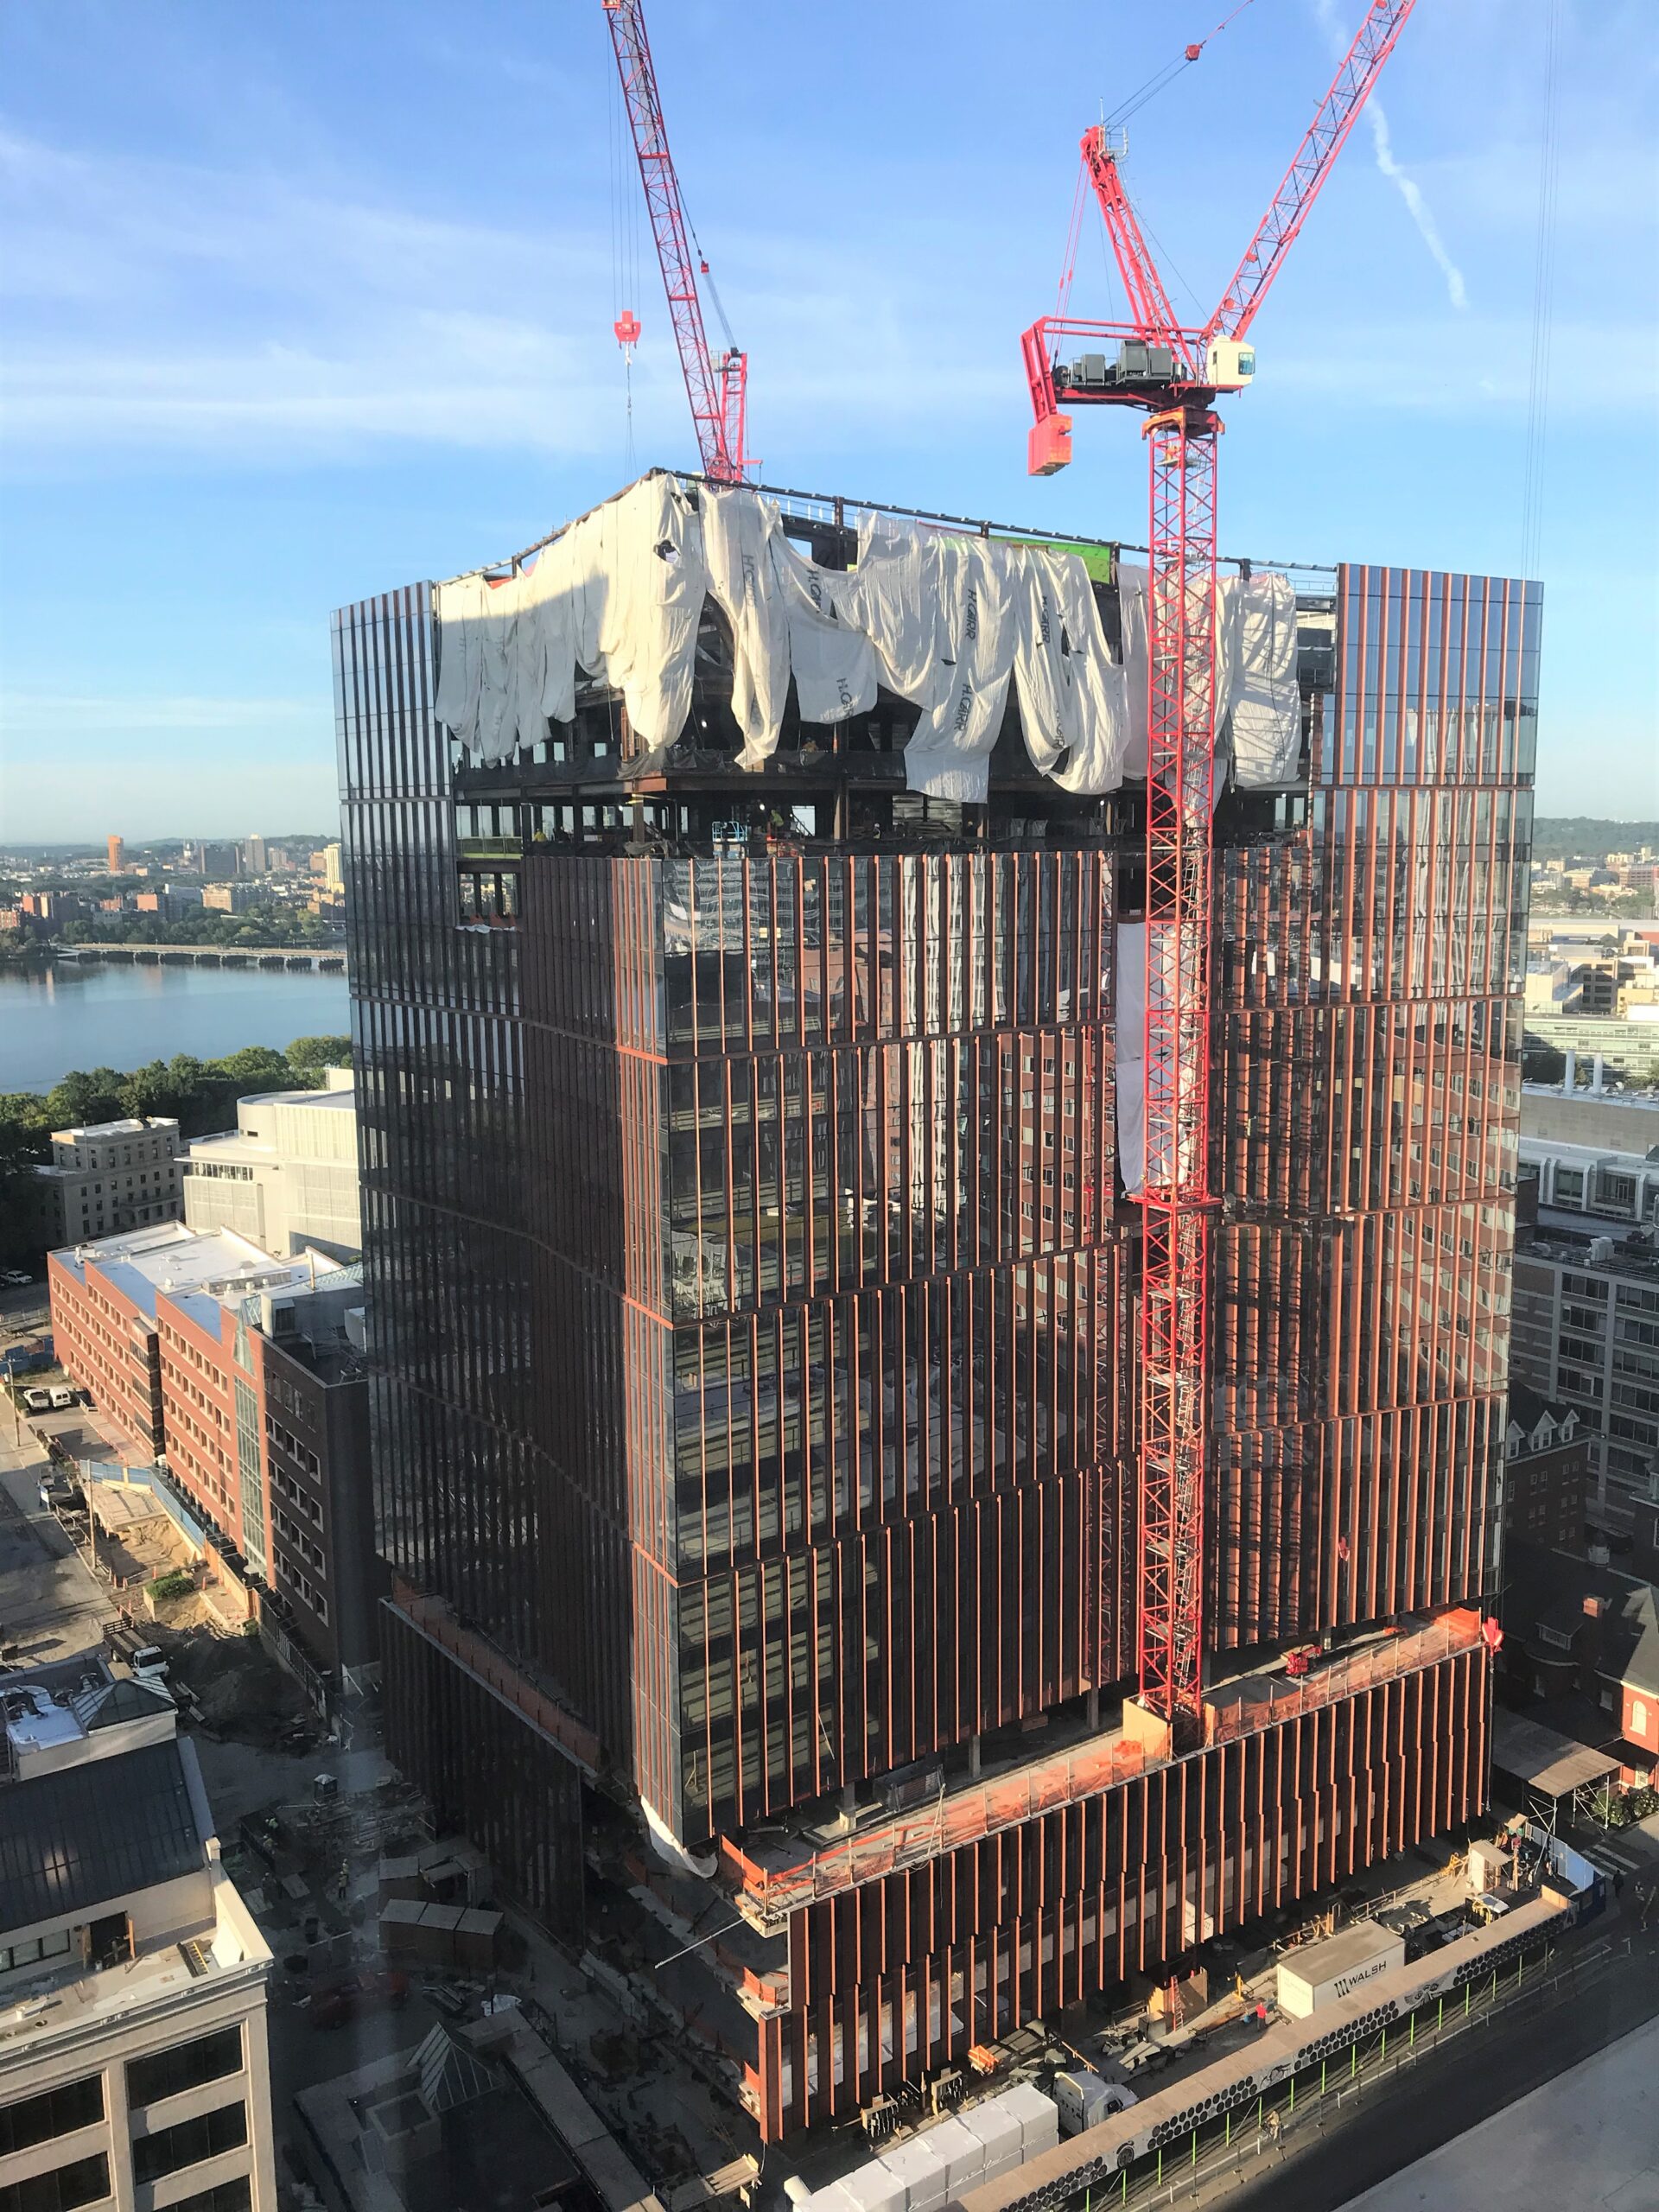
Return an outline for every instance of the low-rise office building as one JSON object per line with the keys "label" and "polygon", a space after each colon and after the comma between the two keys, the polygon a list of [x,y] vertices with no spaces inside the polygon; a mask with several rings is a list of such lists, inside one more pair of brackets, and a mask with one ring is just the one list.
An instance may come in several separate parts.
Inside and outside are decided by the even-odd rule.
{"label": "low-rise office building", "polygon": [[1522,1137],[1519,1150],[1521,1165],[1537,1170],[1539,1220],[1558,1217],[1560,1226],[1605,1232],[1650,1227],[1659,1221],[1659,1159],[1592,1146]]}
{"label": "low-rise office building", "polygon": [[1659,1103],[1573,1089],[1571,1077],[1563,1090],[1530,1084],[1523,1090],[1510,1358],[1511,1389],[1530,1389],[1556,1409],[1573,1408],[1590,1443],[1592,1473],[1588,1514],[1592,1526],[1621,1539],[1630,1532],[1632,1507],[1659,1466]]}
{"label": "low-rise office building", "polygon": [[143,1460],[167,1454],[157,1309],[160,1297],[210,1283],[238,1288],[242,1295],[308,1279],[309,1266],[276,1262],[248,1241],[222,1233],[202,1236],[175,1221],[54,1251],[48,1257],[48,1281],[54,1344],[60,1362]]}
{"label": "low-rise office building", "polygon": [[1576,1059],[1562,1084],[1530,1083],[1522,1084],[1520,1132],[1523,1159],[1529,1147],[1546,1143],[1581,1147],[1598,1152],[1630,1154],[1644,1158],[1659,1152],[1659,1096],[1610,1090],[1595,1081],[1592,1062],[1589,1088],[1580,1085]]}
{"label": "low-rise office building", "polygon": [[44,1241],[49,1249],[183,1217],[182,1145],[177,1120],[168,1117],[129,1118],[54,1131],[51,1135],[52,1160],[34,1170]]}
{"label": "low-rise office building", "polygon": [[326,1249],[337,1259],[354,1257],[361,1249],[357,1116],[351,1071],[329,1069],[323,1090],[263,1094],[239,1101],[236,1130],[194,1140],[189,1147],[183,1173],[184,1217],[192,1229],[206,1231],[223,1228],[249,1238],[266,1251],[282,1255],[308,1246]]}
{"label": "low-rise office building", "polygon": [[276,2193],[266,2034],[270,1952],[223,1863],[193,1745],[178,1736],[173,1707],[163,1694],[112,1677],[96,1653],[5,1679],[0,1822],[0,2206],[15,2212],[276,2212]]}
{"label": "low-rise office building", "polygon": [[1659,1081],[1659,1007],[1631,1004],[1624,1015],[1588,1016],[1572,1013],[1528,1009],[1523,1019],[1526,1039],[1573,1056],[1588,1067],[1599,1058],[1606,1072],[1630,1084],[1650,1084]]}
{"label": "low-rise office building", "polygon": [[1561,1228],[1541,1209],[1538,1224],[1518,1234],[1515,1258],[1510,1373],[1551,1403],[1572,1407],[1589,1433],[1592,1479],[1586,1511],[1592,1525],[1618,1538],[1631,1531],[1633,1500],[1646,1496],[1659,1459],[1659,1249],[1643,1233],[1587,1235]]}

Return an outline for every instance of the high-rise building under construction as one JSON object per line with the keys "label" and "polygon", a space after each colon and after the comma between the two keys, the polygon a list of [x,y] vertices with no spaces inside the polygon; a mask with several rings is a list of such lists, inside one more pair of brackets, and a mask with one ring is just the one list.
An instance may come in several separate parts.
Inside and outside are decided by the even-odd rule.
{"label": "high-rise building under construction", "polygon": [[1540,593],[1521,582],[1369,567],[1225,575],[1207,943],[1211,1225],[1206,1353],[1201,1716],[1180,1729],[1136,1697],[1144,993],[1145,579],[1116,549],[652,475],[531,556],[346,608],[335,621],[382,1542],[396,1577],[383,1628],[389,1749],[555,1933],[638,1972],[716,2053],[767,2139],[948,2069],[1021,2022],[1151,1971],[1483,1808],[1501,1470]]}

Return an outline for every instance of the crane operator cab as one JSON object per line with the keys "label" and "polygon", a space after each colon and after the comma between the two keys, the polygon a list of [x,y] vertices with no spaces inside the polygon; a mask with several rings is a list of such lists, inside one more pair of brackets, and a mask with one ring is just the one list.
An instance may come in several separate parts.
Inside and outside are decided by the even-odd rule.
{"label": "crane operator cab", "polygon": [[1252,381],[1255,373],[1255,355],[1254,346],[1246,341],[1218,336],[1210,341],[1207,359],[1208,383],[1217,391],[1240,391]]}

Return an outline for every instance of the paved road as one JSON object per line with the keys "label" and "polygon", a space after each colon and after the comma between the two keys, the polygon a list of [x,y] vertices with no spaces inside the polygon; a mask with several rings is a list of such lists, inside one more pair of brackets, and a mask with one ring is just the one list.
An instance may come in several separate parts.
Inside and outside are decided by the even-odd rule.
{"label": "paved road", "polygon": [[[1211,2201],[1274,2212],[1331,2212],[1659,2014],[1659,1925],[1640,1932],[1635,1910],[1605,1916],[1584,1931],[1578,1948],[1589,1953],[1612,1947],[1582,1971],[1578,1986],[1547,2009],[1519,2004],[1488,2028],[1473,2029],[1401,2072],[1395,2084],[1358,2101],[1350,2119],[1287,2147],[1287,2156],[1267,2158],[1240,2182],[1224,2183],[1206,2192]],[[1584,2202],[1599,2201],[1586,2173]]]}
{"label": "paved road", "polygon": [[40,1507],[37,1485],[48,1459],[26,1427],[15,1441],[10,1405],[0,1397],[0,1625],[5,1642],[21,1644],[21,1659],[41,1661],[66,1656],[100,1643],[103,1624],[114,1614],[105,1591],[77,1554],[54,1515]]}
{"label": "paved road", "polygon": [[1614,2043],[1356,2200],[1351,2212],[1435,2212],[1449,2205],[1480,2212],[1537,2212],[1537,2207],[1598,2206],[1604,2212],[1648,2212],[1659,2204],[1659,2019]]}

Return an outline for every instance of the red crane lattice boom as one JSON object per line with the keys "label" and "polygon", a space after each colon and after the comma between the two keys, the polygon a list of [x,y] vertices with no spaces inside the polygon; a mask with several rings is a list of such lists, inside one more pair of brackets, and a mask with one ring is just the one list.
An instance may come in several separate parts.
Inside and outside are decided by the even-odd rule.
{"label": "red crane lattice boom", "polygon": [[[1145,414],[1150,469],[1148,605],[1149,683],[1146,813],[1145,1169],[1142,1192],[1141,1408],[1137,1569],[1139,1694],[1179,1741],[1195,1738],[1203,1719],[1204,1516],[1210,1452],[1210,976],[1211,830],[1215,744],[1217,395],[1248,385],[1255,367],[1245,335],[1415,2],[1375,0],[1219,306],[1201,330],[1181,327],[1122,184],[1117,150],[1101,125],[1084,134],[1082,156],[1123,283],[1131,319],[1115,324],[1046,316],[1024,334],[1022,346],[1035,417],[1027,451],[1031,474],[1050,474],[1071,460],[1071,404],[1129,405]],[[1086,349],[1062,365],[1057,340],[1117,340],[1116,356]]]}
{"label": "red crane lattice boom", "polygon": [[733,344],[715,360],[709,343],[697,281],[699,265],[706,273],[707,264],[692,257],[690,228],[671,151],[640,0],[603,0],[704,474],[719,480],[741,482],[745,470],[747,353]]}
{"label": "red crane lattice boom", "polygon": [[1359,29],[1250,244],[1205,331],[1206,340],[1221,333],[1242,340],[1300,228],[1411,10],[1412,0],[1401,4],[1373,6]]}

